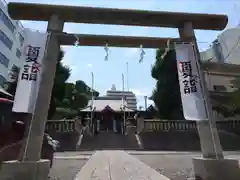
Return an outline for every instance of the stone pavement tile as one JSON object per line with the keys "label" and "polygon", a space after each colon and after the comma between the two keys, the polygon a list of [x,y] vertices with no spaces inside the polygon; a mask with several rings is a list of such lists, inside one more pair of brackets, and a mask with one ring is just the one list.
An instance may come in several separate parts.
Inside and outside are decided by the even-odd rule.
{"label": "stone pavement tile", "polygon": [[82,168],[78,174],[77,174],[75,179],[78,180],[100,180],[98,179],[103,178],[106,180],[110,180],[109,175],[109,169],[107,159],[104,154],[98,152],[94,154],[93,154],[89,160],[87,162]]}
{"label": "stone pavement tile", "polygon": [[143,177],[147,179],[153,179],[151,180],[158,179],[162,179],[166,180],[169,179],[159,173],[155,170],[153,169],[149,166],[142,162],[136,158],[132,156],[129,156],[127,160],[132,163],[130,164],[132,167],[133,163],[132,162],[136,163],[138,165],[134,166],[136,168],[136,172],[137,172]]}
{"label": "stone pavement tile", "polygon": [[[111,178],[115,180],[132,180],[133,178],[134,173],[138,173],[134,175],[137,176],[139,180],[143,180],[143,178],[139,176],[139,173],[135,171],[135,167],[133,166],[131,166],[131,164],[125,156],[120,156],[122,155],[118,153],[117,155],[112,154],[110,158],[109,165],[110,163],[110,170]],[[110,151],[109,153],[111,153]]]}
{"label": "stone pavement tile", "polygon": [[75,180],[130,180],[169,180],[169,178],[165,177],[136,158],[123,151],[97,151],[89,160],[83,167],[77,175]]}

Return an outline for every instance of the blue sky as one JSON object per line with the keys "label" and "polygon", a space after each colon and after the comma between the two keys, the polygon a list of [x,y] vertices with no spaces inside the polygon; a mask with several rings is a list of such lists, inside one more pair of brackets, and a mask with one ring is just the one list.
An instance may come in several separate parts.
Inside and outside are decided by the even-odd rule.
{"label": "blue sky", "polygon": [[[69,81],[73,82],[80,79],[91,85],[91,72],[94,72],[95,81],[94,88],[104,95],[106,90],[111,88],[112,84],[116,84],[117,89],[122,89],[121,74],[126,72],[126,61],[129,65],[129,89],[136,93],[138,100],[138,105],[144,105],[144,95],[150,96],[156,82],[151,78],[150,69],[155,60],[155,50],[151,49],[145,50],[146,54],[143,63],[139,64],[140,50],[136,48],[109,48],[109,61],[104,61],[105,54],[104,47],[76,47],[71,46],[63,48],[65,52],[64,63],[72,69],[72,73]],[[204,13],[225,14],[229,15],[229,22],[227,28],[231,28],[236,27],[239,22],[240,24],[240,15],[236,13],[240,11],[240,0],[155,0],[67,0],[41,0],[41,3],[67,5],[86,6],[135,9],[167,11]],[[113,35],[145,36],[162,37],[178,37],[177,29],[161,28],[135,27],[126,26],[102,25],[81,24],[65,23],[64,31],[71,33],[100,34]],[[221,32],[217,31],[195,31],[199,43],[200,51],[206,49],[217,36]],[[24,27],[31,28],[42,31],[45,31],[47,26],[46,22],[38,22],[24,21],[23,23]],[[37,0],[14,0],[20,2],[26,2],[37,3]],[[150,100],[147,104],[151,104]]]}

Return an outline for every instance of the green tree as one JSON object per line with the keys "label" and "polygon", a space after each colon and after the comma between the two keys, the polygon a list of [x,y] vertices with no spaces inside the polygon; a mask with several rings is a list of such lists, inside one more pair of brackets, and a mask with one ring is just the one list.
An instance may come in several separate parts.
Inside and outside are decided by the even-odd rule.
{"label": "green tree", "polygon": [[[69,107],[73,109],[77,109],[86,107],[88,103],[88,102],[91,98],[92,94],[91,92],[91,88],[83,81],[81,80],[79,80],[74,83],[76,84],[72,83],[65,83],[65,99],[69,99],[70,105]],[[95,97],[99,96],[99,92],[98,92],[94,90],[93,93],[94,97]]]}
{"label": "green tree", "polygon": [[158,109],[160,118],[167,119],[183,119],[182,106],[180,92],[176,62],[176,54],[174,50],[169,50],[165,56],[163,58],[162,55],[164,54],[165,50],[161,50],[159,48],[156,52],[156,60],[154,65],[152,68],[151,72],[152,76],[157,82],[151,98],[154,102]]}
{"label": "green tree", "polygon": [[[86,94],[86,95],[91,97],[92,95],[91,89],[84,81],[80,80],[78,80],[77,82],[76,80],[75,86],[76,90],[78,93],[82,93]],[[95,90],[93,90],[93,95],[94,97],[98,97],[99,96],[99,92],[98,92]]]}
{"label": "green tree", "polygon": [[65,83],[70,76],[71,72],[70,68],[64,65],[63,66],[62,60],[64,56],[64,52],[61,50],[60,50],[56,66],[56,70],[55,75],[53,88],[51,98],[51,100],[48,112],[48,119],[51,119],[53,116],[55,114],[57,105],[65,98]]}
{"label": "green tree", "polygon": [[[72,83],[66,83],[65,86],[65,100],[68,99],[69,103],[68,109],[69,108],[74,109],[77,109],[82,108],[86,106],[88,102],[88,100],[87,96],[85,96],[86,93],[84,87],[78,86],[78,88],[76,88],[76,84]],[[85,83],[81,84],[84,85],[85,85]]]}

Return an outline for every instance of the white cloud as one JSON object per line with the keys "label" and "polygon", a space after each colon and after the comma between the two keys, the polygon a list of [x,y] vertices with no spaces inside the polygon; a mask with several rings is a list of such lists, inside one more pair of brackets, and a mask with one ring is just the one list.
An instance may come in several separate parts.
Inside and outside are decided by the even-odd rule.
{"label": "white cloud", "polygon": [[92,68],[94,66],[91,64],[87,64],[88,69],[89,68]]}
{"label": "white cloud", "polygon": [[130,91],[131,91],[137,96],[150,96],[152,91],[153,90],[149,90],[135,89],[130,89]]}
{"label": "white cloud", "polygon": [[145,96],[145,94],[139,90],[135,89],[130,90],[137,96]]}

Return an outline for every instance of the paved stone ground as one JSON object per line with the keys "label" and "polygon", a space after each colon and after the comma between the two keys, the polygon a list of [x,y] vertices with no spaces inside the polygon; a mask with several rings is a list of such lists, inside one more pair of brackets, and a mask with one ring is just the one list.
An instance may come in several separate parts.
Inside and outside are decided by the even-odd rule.
{"label": "paved stone ground", "polygon": [[161,173],[162,174],[168,177],[173,180],[187,180],[188,178],[192,178],[194,177],[192,165],[192,157],[188,155],[183,155],[177,154],[179,155],[172,155],[174,154],[169,155],[165,154],[167,155],[136,155],[136,157],[137,157],[144,162]]}
{"label": "paved stone ground", "polygon": [[[153,152],[141,154],[141,152],[134,152],[134,156],[138,158],[142,161],[163,174],[173,180],[185,180],[189,179],[189,180],[193,178],[192,159],[194,157],[198,157],[201,155],[198,153],[187,153],[173,152],[175,153],[169,152]],[[49,175],[55,180],[72,180],[87,160],[85,159],[93,153],[89,152],[79,152],[73,153],[68,152],[64,153],[56,153],[56,159],[54,163],[53,167]],[[235,158],[240,159],[240,152],[234,152],[232,153],[227,153],[226,158]]]}
{"label": "paved stone ground", "polygon": [[66,160],[68,159],[56,159],[51,170],[50,174],[51,180],[73,180],[75,176],[80,170],[83,165],[84,165],[87,160],[82,160],[78,159],[76,160],[72,159]]}

